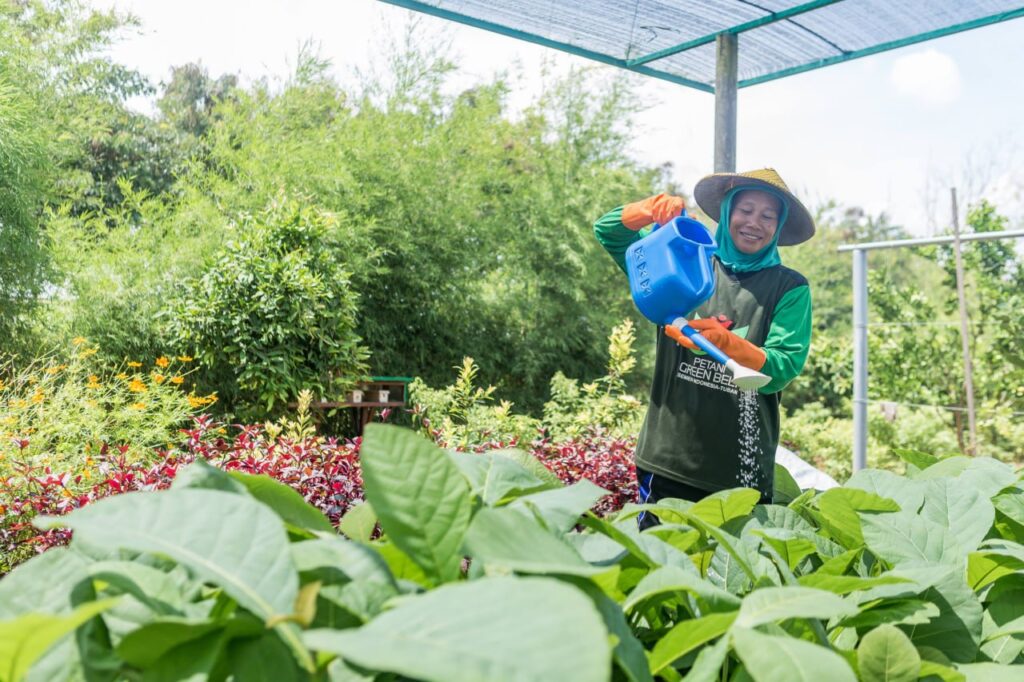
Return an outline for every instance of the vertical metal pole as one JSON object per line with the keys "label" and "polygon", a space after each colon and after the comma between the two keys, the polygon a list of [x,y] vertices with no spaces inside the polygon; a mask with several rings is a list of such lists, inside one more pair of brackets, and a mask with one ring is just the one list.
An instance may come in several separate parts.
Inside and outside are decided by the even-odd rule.
{"label": "vertical metal pole", "polygon": [[717,56],[715,94],[715,135],[714,172],[736,172],[736,153],[738,58],[738,35],[730,33],[718,34],[716,40]]}
{"label": "vertical metal pole", "polygon": [[853,254],[853,345],[854,353],[853,386],[854,439],[853,450],[853,472],[866,468],[867,436],[868,432],[867,415],[868,344],[867,333],[867,252],[863,249],[854,249]]}
{"label": "vertical metal pole", "polygon": [[973,456],[977,454],[977,438],[976,417],[974,399],[972,362],[970,353],[969,332],[963,265],[961,250],[961,246],[956,189],[951,187],[951,194],[954,236],[954,245],[957,293],[958,297],[966,398],[969,428],[969,440],[968,453]]}

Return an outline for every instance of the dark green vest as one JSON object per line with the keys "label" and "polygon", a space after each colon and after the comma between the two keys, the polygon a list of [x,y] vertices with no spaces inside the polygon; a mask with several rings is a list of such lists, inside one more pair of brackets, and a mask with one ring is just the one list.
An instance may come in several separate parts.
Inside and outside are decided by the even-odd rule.
{"label": "dark green vest", "polygon": [[[636,449],[636,463],[641,468],[704,490],[713,491],[741,486],[754,488],[770,499],[772,494],[775,452],[779,438],[779,406],[781,393],[740,392],[723,367],[703,354],[685,349],[663,334],[659,326],[654,377],[648,410]],[[763,345],[770,328],[775,307],[788,291],[808,283],[802,275],[781,265],[750,273],[733,273],[715,258],[716,288],[710,299],[698,309],[693,317],[725,316],[734,322],[730,330],[759,346]]]}

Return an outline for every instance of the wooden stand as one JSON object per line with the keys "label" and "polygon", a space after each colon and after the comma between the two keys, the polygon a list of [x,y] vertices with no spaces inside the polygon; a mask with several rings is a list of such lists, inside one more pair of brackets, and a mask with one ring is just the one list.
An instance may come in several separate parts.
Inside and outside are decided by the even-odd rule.
{"label": "wooden stand", "polygon": [[[413,380],[408,377],[372,377],[371,381],[360,385],[357,390],[362,392],[363,400],[355,401],[350,399],[345,401],[313,401],[310,406],[317,410],[352,409],[357,436],[362,436],[366,424],[370,422],[377,410],[388,408],[395,409],[404,408],[407,403],[407,385]],[[381,392],[387,392],[387,400],[380,400]]]}

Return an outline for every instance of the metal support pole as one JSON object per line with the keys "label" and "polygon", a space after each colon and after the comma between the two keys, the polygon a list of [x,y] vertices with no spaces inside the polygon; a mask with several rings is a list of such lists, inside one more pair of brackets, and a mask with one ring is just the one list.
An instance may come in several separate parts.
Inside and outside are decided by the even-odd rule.
{"label": "metal support pole", "polygon": [[867,280],[867,250],[855,249],[853,255],[853,347],[854,353],[853,386],[854,443],[853,448],[853,472],[866,468],[866,457],[868,428],[867,417],[868,342],[867,335],[867,303],[868,299]]}
{"label": "metal support pole", "polygon": [[715,172],[735,172],[736,166],[737,93],[738,55],[738,36],[734,33],[724,33],[718,35],[716,39],[717,56],[715,94],[715,135],[714,168]]}
{"label": "metal support pole", "polygon": [[958,300],[966,398],[969,428],[969,436],[968,455],[977,455],[977,431],[973,384],[973,375],[970,348],[970,334],[968,320],[962,255],[956,189],[951,187],[951,192],[956,281]]}

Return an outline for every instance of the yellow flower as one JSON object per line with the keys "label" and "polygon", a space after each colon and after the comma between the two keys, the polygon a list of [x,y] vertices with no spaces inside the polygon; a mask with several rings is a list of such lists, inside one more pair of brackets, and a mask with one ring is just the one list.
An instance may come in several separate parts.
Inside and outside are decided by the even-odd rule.
{"label": "yellow flower", "polygon": [[181,375],[176,375],[170,379],[171,384],[179,385],[183,383],[184,379]]}
{"label": "yellow flower", "polygon": [[206,403],[206,399],[192,395],[188,395],[187,397],[189,404],[191,408],[196,408],[203,407]]}
{"label": "yellow flower", "polygon": [[206,402],[209,404],[215,403],[218,399],[216,393],[214,392],[205,397]]}
{"label": "yellow flower", "polygon": [[182,355],[177,358],[180,362],[187,363],[188,363],[193,361],[193,357],[185,355]]}
{"label": "yellow flower", "polygon": [[85,403],[88,407],[92,408],[96,408],[98,405],[97,401],[93,400],[86,400]]}
{"label": "yellow flower", "polygon": [[151,374],[154,382],[158,384],[162,384],[166,377],[163,375],[155,372]]}
{"label": "yellow flower", "polygon": [[56,366],[47,368],[46,373],[50,375],[54,375],[67,368],[67,364],[61,364]]}
{"label": "yellow flower", "polygon": [[146,407],[146,403],[141,402],[137,402],[131,405],[132,408],[138,410],[144,410]]}
{"label": "yellow flower", "polygon": [[115,377],[115,378],[120,380],[124,380],[128,378],[128,375],[122,372],[123,373],[118,373]]}
{"label": "yellow flower", "polygon": [[162,356],[157,358],[155,362],[156,365],[162,368],[166,368],[169,364],[169,360],[166,356]]}
{"label": "yellow flower", "polygon": [[137,368],[142,366],[142,362],[133,361],[129,361],[128,363],[127,361],[127,366],[133,368]]}
{"label": "yellow flower", "polygon": [[7,387],[6,386],[5,384],[1,379],[0,381],[0,390],[2,390]]}
{"label": "yellow flower", "polygon": [[78,354],[78,359],[84,359],[93,355],[97,353],[99,349],[93,348],[89,349],[85,349]]}
{"label": "yellow flower", "polygon": [[132,379],[128,386],[128,389],[133,392],[140,393],[146,392],[148,390],[145,384],[141,380],[137,379]]}
{"label": "yellow flower", "polygon": [[32,404],[38,404],[44,401],[44,393],[38,391],[32,395],[31,400]]}
{"label": "yellow flower", "polygon": [[77,346],[87,342],[87,338],[80,336],[79,337],[75,337],[72,341],[73,344]]}

